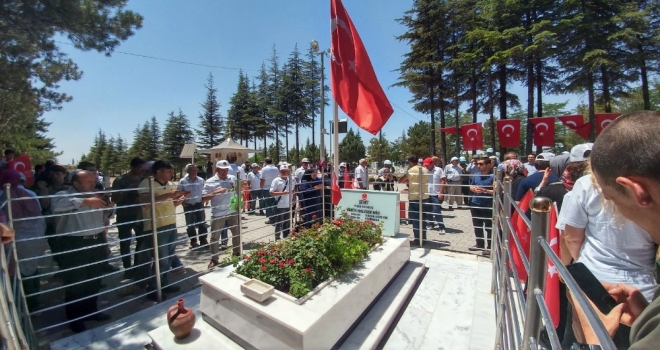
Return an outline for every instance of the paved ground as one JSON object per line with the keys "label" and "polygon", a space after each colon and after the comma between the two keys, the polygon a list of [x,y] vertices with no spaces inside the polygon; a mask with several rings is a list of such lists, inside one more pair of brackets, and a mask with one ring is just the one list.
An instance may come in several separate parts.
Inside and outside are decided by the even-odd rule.
{"label": "paved ground", "polygon": [[[120,293],[132,281],[124,278],[121,270],[102,279],[105,285],[99,298],[99,306],[112,316],[111,320],[104,322],[86,321],[87,328],[92,328],[107,324],[155,304],[139,294],[127,295]],[[475,244],[469,210],[460,209],[443,212],[447,234],[441,235],[436,231],[429,231],[428,241],[424,242],[424,248],[446,250],[469,253],[467,248]],[[179,230],[180,243],[177,248],[177,253],[185,267],[185,273],[170,276],[170,280],[180,286],[182,292],[167,296],[172,297],[191,290],[197,285],[199,276],[206,273],[210,255],[208,248],[190,251],[185,229],[185,220],[179,207],[177,219]],[[50,310],[35,312],[32,316],[33,325],[41,344],[46,344],[54,340],[66,337],[72,334],[66,323],[53,327],[55,325],[66,322],[63,307],[57,306]],[[274,227],[265,224],[266,216],[253,216],[244,214],[242,224],[243,242],[264,243],[274,239]],[[57,268],[47,255],[39,264],[42,273],[51,272],[54,273],[41,279],[41,291],[47,291],[61,286],[61,282],[54,274]],[[64,289],[57,289],[39,295],[40,309],[45,309],[64,303]],[[116,229],[110,231],[108,237],[113,257],[119,256]],[[401,232],[412,234],[412,226],[404,223],[401,227]],[[116,259],[111,262],[114,266],[121,268],[121,260]],[[404,191],[401,195],[401,201],[407,201],[407,195]],[[210,218],[210,210],[207,208],[207,218]]]}

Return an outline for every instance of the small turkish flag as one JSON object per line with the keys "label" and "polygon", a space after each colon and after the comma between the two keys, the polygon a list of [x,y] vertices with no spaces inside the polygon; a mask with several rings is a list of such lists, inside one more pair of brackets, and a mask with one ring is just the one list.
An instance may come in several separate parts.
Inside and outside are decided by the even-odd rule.
{"label": "small turkish flag", "polygon": [[[523,218],[520,215],[517,210],[514,210],[511,216],[511,223],[516,232],[515,233],[523,250],[523,254],[529,259],[530,249],[530,242],[531,230],[527,225]],[[520,254],[514,241],[511,239],[509,244],[512,255],[513,263],[516,269],[519,279],[522,281],[526,280],[527,276],[527,272]],[[526,212],[529,209],[530,203],[534,196],[533,191],[529,190],[521,200],[519,206],[522,212]]]}
{"label": "small turkish flag", "polygon": [[596,115],[595,113],[596,131],[596,135],[598,135],[611,123],[618,117],[622,114],[618,113],[597,113]]}
{"label": "small turkish flag", "polygon": [[342,197],[341,190],[338,183],[338,176],[335,171],[333,174],[331,193],[331,203],[334,205],[338,205]]}
{"label": "small turkish flag", "polygon": [[443,128],[438,129],[442,132],[453,134],[456,134],[456,127],[446,127],[444,128]]}
{"label": "small turkish flag", "polygon": [[528,119],[534,127],[534,132],[533,137],[534,141],[534,145],[539,146],[547,146],[551,147],[555,146],[554,139],[555,127],[555,121],[553,117],[542,117],[538,118],[534,118]]}
{"label": "small turkish flag", "polygon": [[32,186],[34,182],[34,178],[31,165],[29,155],[25,154],[7,163],[7,168],[14,169],[20,173],[24,174],[26,179],[25,184],[28,187]]}
{"label": "small turkish flag", "polygon": [[473,123],[471,124],[466,124],[460,128],[460,134],[463,140],[463,151],[469,151],[478,150],[483,148],[483,142],[482,123]]}
{"label": "small turkish flag", "polygon": [[520,140],[521,120],[515,119],[508,119],[504,120],[497,120],[497,130],[500,143],[500,146],[506,148],[515,148],[520,147]]}
{"label": "small turkish flag", "polygon": [[336,102],[347,115],[361,128],[375,135],[379,132],[393,113],[393,109],[377,79],[376,75],[366,50],[354,25],[340,0],[331,0],[331,77],[332,93]]}
{"label": "small turkish flag", "polygon": [[[546,284],[545,285],[544,298],[548,308],[555,329],[559,323],[560,304],[559,287],[559,274],[556,267],[548,257],[547,262]],[[559,231],[555,228],[557,221],[557,208],[555,203],[550,214],[550,220],[549,244],[553,251],[558,256],[560,256]]]}
{"label": "small turkish flag", "polygon": [[581,137],[585,140],[589,139],[591,131],[591,123],[585,123],[584,120],[583,115],[569,115],[556,117],[561,121],[562,124],[574,131]]}

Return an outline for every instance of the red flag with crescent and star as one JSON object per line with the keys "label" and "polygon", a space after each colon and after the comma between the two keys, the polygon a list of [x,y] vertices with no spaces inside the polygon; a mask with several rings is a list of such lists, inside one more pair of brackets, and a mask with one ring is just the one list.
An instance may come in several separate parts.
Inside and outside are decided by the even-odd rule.
{"label": "red flag with crescent and star", "polygon": [[[560,314],[559,275],[556,267],[548,257],[547,261],[546,284],[545,282],[544,298],[548,308],[554,327],[558,327]],[[558,216],[556,202],[551,210],[549,223],[550,227],[549,234],[549,244],[553,251],[558,256],[560,256],[559,231],[556,227]]]}
{"label": "red flag with crescent and star", "polygon": [[533,141],[534,145],[541,147],[544,146],[552,147],[555,146],[554,140],[555,126],[555,121],[554,117],[541,117],[537,118],[532,118],[528,120],[534,125]]}
{"label": "red flag with crescent and star", "polygon": [[463,142],[463,151],[471,151],[478,150],[483,148],[483,140],[482,123],[473,123],[471,124],[466,124],[460,127],[460,134],[462,138]]}
{"label": "red flag with crescent and star", "polygon": [[393,109],[378,80],[366,50],[354,25],[340,0],[331,0],[331,81],[333,97],[339,106],[359,127],[375,135],[379,132],[393,113]]}
{"label": "red flag with crescent and star", "polygon": [[456,127],[453,126],[451,127],[440,128],[439,131],[442,132],[453,134],[456,134]]}
{"label": "red flag with crescent and star", "polygon": [[[531,229],[520,215],[517,210],[514,209],[511,216],[511,220],[512,226],[523,250],[522,254],[524,254],[529,260],[530,248],[530,243]],[[509,248],[512,254],[513,265],[514,265],[518,275],[518,278],[522,281],[526,280],[528,275],[522,260],[521,254],[518,250],[515,243],[512,238],[509,244]],[[530,203],[534,196],[533,190],[529,190],[520,201],[519,206],[523,213],[529,209]]]}
{"label": "red flag with crescent and star", "polygon": [[500,142],[500,146],[506,148],[515,148],[520,147],[520,142],[521,120],[515,119],[507,119],[503,120],[497,120],[497,129],[498,135]]}
{"label": "red flag with crescent and star", "polygon": [[338,176],[336,172],[333,172],[332,184],[331,191],[331,203],[334,205],[338,205],[342,197],[341,190],[339,186],[338,180]]}
{"label": "red flag with crescent and star", "polygon": [[559,116],[557,117],[562,124],[574,131],[581,137],[585,140],[589,139],[591,131],[591,124],[584,121],[583,115],[573,115]]}
{"label": "red flag with crescent and star", "polygon": [[596,135],[598,135],[611,123],[622,114],[620,113],[596,113],[595,115],[596,129]]}
{"label": "red flag with crescent and star", "polygon": [[29,155],[25,154],[20,156],[7,163],[7,169],[14,169],[20,173],[24,174],[26,179],[25,184],[28,187],[32,186],[34,182],[34,178],[31,165]]}

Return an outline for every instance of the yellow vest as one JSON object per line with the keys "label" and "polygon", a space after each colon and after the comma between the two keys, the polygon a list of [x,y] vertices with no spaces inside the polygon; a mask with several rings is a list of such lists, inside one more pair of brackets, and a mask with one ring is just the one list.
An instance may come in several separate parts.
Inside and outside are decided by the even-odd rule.
{"label": "yellow vest", "polygon": [[[156,226],[159,228],[168,225],[176,225],[175,207],[173,201],[170,199],[156,204]],[[143,221],[143,225],[144,231],[152,231],[152,216],[151,205],[147,204],[142,206],[142,216],[145,221]],[[164,194],[173,192],[177,189],[172,182],[168,182],[166,186],[162,186],[156,181],[154,181],[154,198]],[[141,194],[145,193],[149,194],[149,179],[147,178],[140,183],[138,192]]]}
{"label": "yellow vest", "polygon": [[[427,169],[419,165],[417,165],[408,169],[408,186],[409,190],[408,197],[409,201],[412,200],[420,200],[420,192],[422,193],[421,197],[423,200],[429,198],[428,187],[429,173]],[[419,175],[421,171],[421,182]]]}

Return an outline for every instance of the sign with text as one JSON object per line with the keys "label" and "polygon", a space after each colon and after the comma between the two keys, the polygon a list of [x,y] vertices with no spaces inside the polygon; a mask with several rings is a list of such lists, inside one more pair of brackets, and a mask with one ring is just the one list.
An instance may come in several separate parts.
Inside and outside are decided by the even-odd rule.
{"label": "sign with text", "polygon": [[400,225],[400,216],[399,205],[400,197],[399,192],[376,191],[362,190],[355,190],[341,189],[342,197],[337,207],[337,216],[343,212],[360,221],[372,221],[378,224],[383,223],[383,236],[394,236],[399,233]]}

